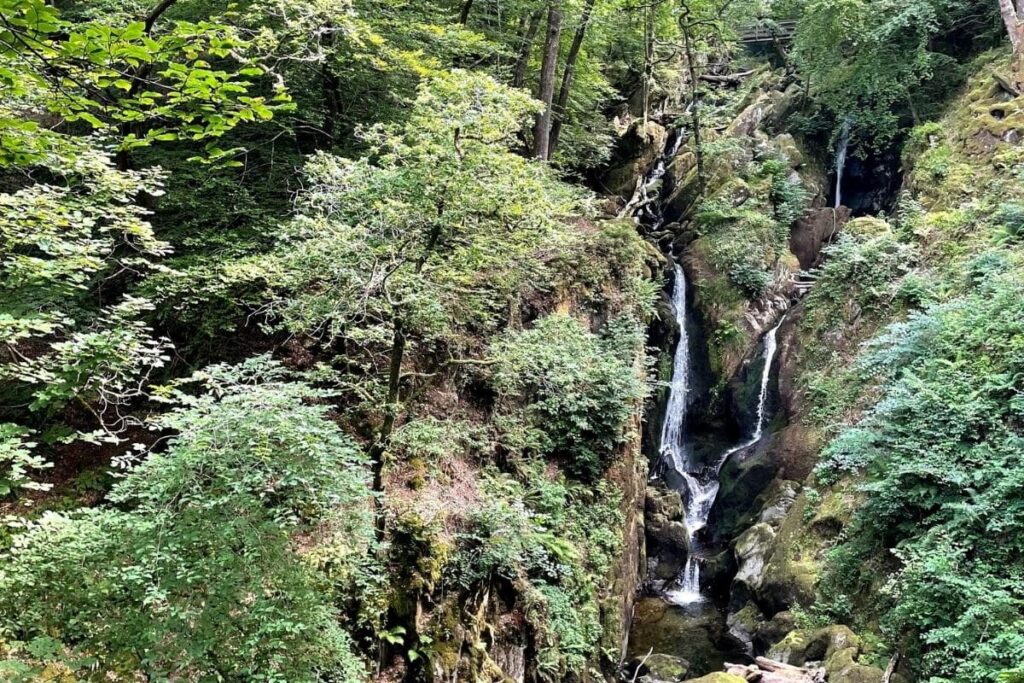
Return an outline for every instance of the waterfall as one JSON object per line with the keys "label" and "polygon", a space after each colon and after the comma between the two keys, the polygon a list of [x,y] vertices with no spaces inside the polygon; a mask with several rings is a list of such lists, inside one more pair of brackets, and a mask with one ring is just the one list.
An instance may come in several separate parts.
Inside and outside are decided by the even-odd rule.
{"label": "waterfall", "polygon": [[687,397],[689,389],[689,341],[686,326],[686,291],[687,285],[684,272],[680,265],[676,264],[674,268],[675,279],[672,294],[672,306],[680,332],[680,336],[674,355],[672,376],[669,395],[661,438],[660,452],[676,472],[684,472],[686,467],[684,446],[683,442],[687,409]]}
{"label": "waterfall", "polygon": [[837,144],[835,173],[836,173],[835,200],[834,205],[837,209],[842,204],[842,182],[847,156],[851,131],[851,121],[848,117],[844,121]]}
{"label": "waterfall", "polygon": [[[666,593],[666,598],[675,604],[685,605],[703,601],[699,581],[700,574],[699,559],[700,546],[699,532],[706,527],[709,516],[719,490],[719,472],[732,455],[759,442],[763,434],[767,416],[766,408],[771,369],[777,352],[777,333],[787,316],[783,315],[779,322],[764,336],[762,357],[764,361],[760,379],[760,388],[757,407],[757,419],[753,433],[741,443],[724,451],[712,466],[696,471],[690,471],[682,467],[683,459],[673,460],[673,466],[682,477],[686,487],[685,508],[685,521],[688,537],[688,550],[686,563],[676,582],[679,587]],[[666,444],[664,438],[663,432],[662,452],[666,454],[666,446],[671,448],[673,444]],[[673,378],[673,391],[676,385],[676,376],[674,371]],[[681,448],[671,450],[673,457]],[[678,361],[673,370],[678,371],[680,367]],[[669,404],[671,410],[673,405],[671,394]],[[682,368],[688,369],[688,359]],[[666,428],[670,417],[666,416]]]}

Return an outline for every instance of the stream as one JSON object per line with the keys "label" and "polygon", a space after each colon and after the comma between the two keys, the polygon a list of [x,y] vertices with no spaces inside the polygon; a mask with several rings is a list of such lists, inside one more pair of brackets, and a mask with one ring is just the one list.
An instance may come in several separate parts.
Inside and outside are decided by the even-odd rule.
{"label": "stream", "polygon": [[[723,467],[733,458],[759,446],[770,418],[769,391],[777,349],[777,335],[785,314],[763,337],[745,367],[752,370],[760,364],[758,375],[749,379],[757,404],[744,408],[754,419],[737,433],[728,428],[735,423],[735,415],[714,425],[699,424],[702,416],[691,413],[691,406],[706,387],[697,388],[694,374],[700,340],[690,338],[700,334],[699,317],[691,308],[686,273],[677,255],[669,253],[672,271],[671,304],[679,334],[674,353],[664,419],[658,446],[654,485],[673,489],[680,494],[685,535],[685,561],[675,577],[651,581],[649,593],[638,602],[630,642],[630,655],[638,660],[651,652],[687,660],[691,677],[722,669],[723,663],[747,661],[748,654],[742,644],[728,634],[727,605],[702,582],[702,570],[713,554],[729,554],[729,547],[713,543],[713,530],[708,528],[709,517],[718,495]],[[662,227],[664,220],[661,202],[671,188],[667,171],[685,136],[674,132],[666,142],[665,149],[641,182],[623,212],[635,218],[651,233]],[[704,433],[699,440],[690,433],[694,426]]]}

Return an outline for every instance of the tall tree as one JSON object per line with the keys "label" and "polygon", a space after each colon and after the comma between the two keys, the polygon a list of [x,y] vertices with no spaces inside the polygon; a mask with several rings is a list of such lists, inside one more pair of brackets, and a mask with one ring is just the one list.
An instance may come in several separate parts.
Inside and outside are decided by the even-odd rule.
{"label": "tall tree", "polygon": [[553,108],[553,119],[549,144],[549,157],[557,147],[561,129],[565,119],[567,105],[574,74],[575,67],[592,14],[596,0],[586,0],[580,23],[574,35],[566,60],[558,96]]}
{"label": "tall tree", "polygon": [[563,16],[561,0],[551,0],[548,9],[548,24],[540,76],[538,98],[544,106],[544,110],[537,115],[534,131],[534,156],[539,159],[548,159],[550,151],[550,140],[554,86]]}
{"label": "tall tree", "polygon": [[524,25],[519,48],[519,52],[513,73],[512,87],[521,88],[525,83],[526,75],[533,44],[543,17],[543,11],[539,9],[531,13],[528,17],[524,17]]}
{"label": "tall tree", "polygon": [[1022,54],[1024,54],[1024,5],[1021,0],[999,0],[1000,12],[1009,36],[1013,51],[1013,65],[1014,77],[1016,81],[1015,86],[1020,87]]}

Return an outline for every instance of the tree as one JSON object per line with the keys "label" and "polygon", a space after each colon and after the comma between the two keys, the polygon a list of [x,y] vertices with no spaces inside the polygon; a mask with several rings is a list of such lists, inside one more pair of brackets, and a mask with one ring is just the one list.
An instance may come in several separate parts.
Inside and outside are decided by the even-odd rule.
{"label": "tree", "polygon": [[579,26],[576,30],[566,58],[558,96],[553,108],[553,119],[550,136],[549,147],[549,157],[557,147],[562,125],[566,116],[566,110],[577,61],[591,17],[594,8],[595,0],[586,0]]}
{"label": "tree", "polygon": [[381,487],[386,445],[402,410],[405,385],[418,374],[404,366],[409,345],[444,349],[441,363],[462,362],[459,352],[467,333],[493,331],[513,294],[538,266],[539,249],[556,235],[561,219],[583,209],[583,195],[556,180],[547,166],[511,153],[524,120],[540,109],[524,92],[503,86],[485,75],[456,71],[423,84],[409,120],[401,125],[375,127],[365,135],[373,156],[352,161],[320,153],[307,165],[308,188],[299,199],[300,218],[289,227],[288,245],[267,264],[277,291],[266,312],[276,315],[293,331],[318,336],[325,342],[346,349],[347,363],[362,375],[360,392],[375,424],[370,447],[377,489]]}
{"label": "tree", "polygon": [[1024,8],[1021,4],[1021,0],[999,0],[999,9],[1011,43],[1013,54],[1013,70],[1018,81],[1017,85],[1020,86],[1021,72],[1021,60],[1024,53]]}
{"label": "tree", "polygon": [[537,114],[534,129],[534,156],[545,161],[550,156],[550,140],[555,77],[556,73],[563,15],[561,0],[551,0],[548,7],[547,30],[539,79],[538,98],[544,108]]}
{"label": "tree", "polygon": [[[31,527],[4,557],[0,581],[0,628],[28,644],[26,681],[48,665],[91,676],[95,672],[163,680],[180,678],[277,681],[362,680],[365,672],[333,602],[331,587],[352,590],[373,539],[366,458],[357,446],[325,417],[324,393],[291,378],[277,364],[260,357],[238,366],[213,366],[163,393],[178,406],[156,423],[173,434],[165,453],[152,453],[114,486],[105,505],[63,515],[50,512]],[[330,545],[329,575],[317,567],[316,552],[302,551],[303,539],[316,535]],[[193,384],[201,388],[198,396],[183,392]]]}

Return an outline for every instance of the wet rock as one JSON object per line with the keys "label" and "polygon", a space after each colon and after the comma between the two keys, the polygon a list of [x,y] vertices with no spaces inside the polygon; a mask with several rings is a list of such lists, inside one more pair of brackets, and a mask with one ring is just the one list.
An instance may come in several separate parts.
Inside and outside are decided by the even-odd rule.
{"label": "wet rock", "polygon": [[666,519],[663,515],[654,515],[648,519],[647,531],[648,537],[658,545],[657,553],[663,550],[686,551],[688,542],[688,533],[684,522]]}
{"label": "wet rock", "polygon": [[678,577],[683,567],[684,555],[680,553],[666,553],[657,557],[651,558],[650,576],[657,581],[666,582],[671,581]]}
{"label": "wet rock", "polygon": [[681,495],[678,491],[657,487],[650,487],[647,491],[645,503],[645,510],[649,516],[661,516],[669,520],[681,520],[683,516],[683,504]]}
{"label": "wet rock", "polygon": [[788,634],[796,629],[795,617],[790,611],[783,611],[776,614],[769,620],[761,624],[757,631],[755,639],[755,646],[758,651],[767,652],[784,639]]}
{"label": "wet rock", "polygon": [[730,459],[722,469],[720,491],[709,518],[709,526],[713,531],[716,539],[723,540],[735,538],[757,521],[760,510],[761,496],[769,487],[776,475],[777,466],[774,462],[774,454],[768,450],[763,450],[750,457]]}
{"label": "wet rock", "polygon": [[733,580],[734,584],[743,584],[750,595],[756,595],[764,579],[764,571],[767,558],[772,550],[772,545],[776,535],[774,529],[766,523],[758,523],[745,532],[736,540],[734,551],[738,567],[737,573]]}
{"label": "wet rock", "polygon": [[724,597],[728,596],[731,582],[737,568],[732,552],[726,549],[701,561],[700,569],[701,585],[708,593],[717,596]]}
{"label": "wet rock", "polygon": [[764,618],[758,607],[752,602],[747,602],[741,610],[729,614],[727,618],[727,625],[731,636],[741,643],[748,656],[753,657],[756,650],[755,637],[764,624]]}
{"label": "wet rock", "polygon": [[653,653],[642,662],[640,676],[637,680],[643,683],[675,683],[685,680],[690,665],[684,658],[658,653]]}

